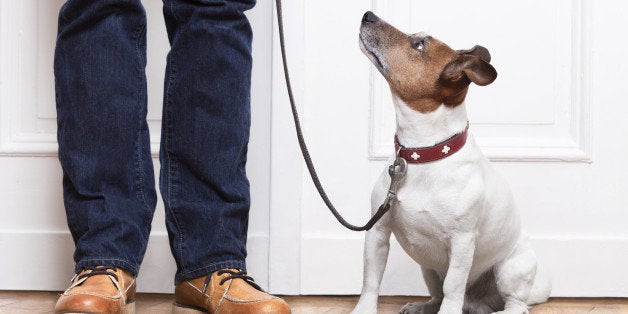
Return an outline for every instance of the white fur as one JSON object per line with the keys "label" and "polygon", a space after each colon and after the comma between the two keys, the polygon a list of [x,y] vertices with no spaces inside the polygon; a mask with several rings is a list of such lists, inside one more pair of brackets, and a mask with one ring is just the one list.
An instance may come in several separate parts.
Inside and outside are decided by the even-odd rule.
{"label": "white fur", "polygon": [[[466,143],[460,151],[444,159],[424,164],[409,164],[407,175],[400,184],[397,199],[392,208],[366,235],[364,258],[364,277],[362,293],[353,313],[376,313],[379,288],[388,255],[390,235],[392,231],[405,252],[420,265],[432,299],[427,303],[412,303],[405,306],[400,313],[459,313],[463,311],[473,313],[488,313],[502,310],[506,313],[527,313],[527,306],[547,300],[551,286],[548,279],[536,271],[536,256],[521,233],[519,217],[506,181],[496,172],[475,143],[470,133]],[[397,135],[400,143],[407,147],[431,146],[463,131],[468,121],[464,103],[455,107],[441,106],[435,111],[424,114],[411,109],[398,98],[394,98],[397,122]],[[371,201],[374,213],[386,197],[390,179],[385,169],[374,188]],[[495,291],[478,297],[473,296],[486,289]]]}

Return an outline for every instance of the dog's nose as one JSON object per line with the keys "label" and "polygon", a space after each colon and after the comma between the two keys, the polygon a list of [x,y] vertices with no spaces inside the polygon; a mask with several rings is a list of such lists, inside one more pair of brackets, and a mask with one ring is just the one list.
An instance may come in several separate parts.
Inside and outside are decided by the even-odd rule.
{"label": "dog's nose", "polygon": [[371,23],[375,22],[379,19],[373,12],[369,11],[368,11],[363,15],[362,22]]}

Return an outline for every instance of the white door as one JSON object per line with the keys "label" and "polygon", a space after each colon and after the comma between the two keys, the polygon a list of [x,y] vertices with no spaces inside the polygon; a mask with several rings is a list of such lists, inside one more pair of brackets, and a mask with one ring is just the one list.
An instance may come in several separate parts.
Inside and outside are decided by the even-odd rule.
{"label": "white door", "polygon": [[[471,87],[467,101],[472,130],[484,151],[510,182],[523,218],[524,229],[530,234],[540,261],[552,273],[555,296],[628,296],[628,163],[628,130],[625,94],[628,44],[622,37],[627,28],[628,4],[622,1],[561,0],[553,1],[418,1],[404,0],[318,1],[292,0],[285,7],[289,59],[306,136],[321,179],[333,201],[351,223],[363,223],[368,220],[370,190],[392,151],[394,117],[389,92],[384,82],[359,50],[357,34],[361,17],[366,10],[371,10],[406,32],[427,31],[457,49],[467,49],[479,43],[490,50],[499,75],[495,83],[486,87]],[[270,286],[273,292],[309,294],[358,294],[361,286],[363,234],[345,230],[330,215],[314,189],[299,156],[282,86],[283,81],[275,52],[273,105],[270,276]],[[381,292],[388,295],[427,294],[418,266],[405,255],[394,239]]]}
{"label": "white door", "polygon": [[[61,171],[57,157],[53,59],[58,11],[64,0],[26,0],[14,1],[2,0],[0,4],[0,198],[0,270],[0,289],[63,290],[67,284],[73,270],[73,244],[66,225],[61,188]],[[270,135],[272,11],[271,1],[261,1],[248,14],[255,31],[253,53],[252,124],[248,171],[252,189],[252,204],[249,233],[249,271],[264,288],[268,285],[268,225],[270,185]],[[168,45],[165,27],[161,11],[162,0],[144,0],[148,18],[148,119],[151,132],[153,159],[157,170],[164,71]],[[139,280],[139,290],[150,292],[172,292],[175,267],[169,248],[165,226],[163,204],[159,203],[155,214],[151,236]]]}

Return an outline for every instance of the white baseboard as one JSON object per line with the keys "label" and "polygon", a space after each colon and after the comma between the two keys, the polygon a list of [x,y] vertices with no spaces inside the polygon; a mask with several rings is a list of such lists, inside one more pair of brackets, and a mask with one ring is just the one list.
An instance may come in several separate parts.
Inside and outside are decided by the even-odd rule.
{"label": "white baseboard", "polygon": [[[8,231],[0,231],[0,252],[10,252],[10,257],[3,253],[0,262],[0,290],[20,290],[61,291],[66,289],[73,274],[74,263],[72,257],[74,246],[69,232]],[[138,278],[138,291],[154,293],[172,293],[174,289],[174,275],[177,270],[169,248],[168,239],[166,233],[153,233],[150,238],[147,251]],[[250,235],[248,241],[249,255],[247,259],[247,265],[249,272],[263,288],[268,287],[268,237],[263,235]]]}
{"label": "white baseboard", "polygon": [[[542,266],[546,268],[553,278],[553,296],[585,297],[628,297],[628,245],[628,237],[601,236],[597,237],[532,237],[532,242]],[[0,252],[11,252],[11,256],[3,255],[0,261],[0,290],[37,290],[60,291],[66,288],[73,271],[73,244],[69,232],[0,231]],[[301,288],[293,294],[360,294],[362,279],[362,236],[330,236],[306,234],[301,243]],[[142,292],[169,293],[173,292],[173,279],[176,268],[171,255],[166,234],[152,234],[138,281],[138,290]],[[419,267],[406,255],[393,238],[389,260],[382,285],[382,295],[428,295],[421,277]],[[264,235],[251,235],[248,240],[249,254],[247,261],[249,271],[264,288],[268,287],[268,238]]]}
{"label": "white baseboard", "polygon": [[[552,276],[553,284],[552,296],[579,297],[628,297],[628,237],[601,236],[597,237],[563,237],[563,236],[531,237],[533,246],[538,256],[540,264]],[[301,294],[359,294],[361,290],[363,262],[362,257],[363,237],[329,236],[311,234],[304,236],[302,243],[302,261]],[[420,268],[403,252],[393,236],[388,263],[381,288],[381,295],[429,295],[420,273]]]}

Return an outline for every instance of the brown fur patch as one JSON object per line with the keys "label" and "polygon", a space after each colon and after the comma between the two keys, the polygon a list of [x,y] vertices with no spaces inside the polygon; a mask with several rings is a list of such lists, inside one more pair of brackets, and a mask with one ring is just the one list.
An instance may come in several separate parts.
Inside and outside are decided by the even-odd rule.
{"label": "brown fur patch", "polygon": [[390,74],[387,79],[393,92],[409,106],[413,109],[424,113],[436,110],[442,104],[442,97],[439,84],[437,83],[443,68],[457,55],[455,51],[443,43],[436,39],[430,37],[424,38],[424,47],[423,51],[416,50],[408,43],[411,37],[406,37],[405,40],[398,42],[386,53],[387,59],[390,69]]}
{"label": "brown fur patch", "polygon": [[[477,46],[469,50],[456,51],[441,41],[433,37],[420,34],[416,35],[408,35],[404,33],[379,18],[376,22],[363,23],[360,36],[367,50],[378,58],[383,65],[376,65],[389,84],[392,92],[412,109],[424,113],[435,111],[442,103],[448,106],[456,106],[464,102],[471,81],[463,71],[469,64],[469,60],[490,61],[490,55],[484,47]],[[443,76],[445,69],[454,69],[454,75]],[[482,80],[491,77],[479,75]],[[477,69],[482,67],[474,65]],[[477,73],[468,73],[474,75]]]}

